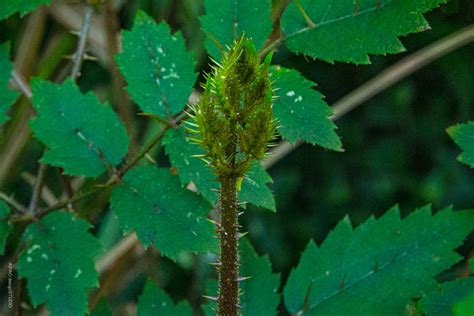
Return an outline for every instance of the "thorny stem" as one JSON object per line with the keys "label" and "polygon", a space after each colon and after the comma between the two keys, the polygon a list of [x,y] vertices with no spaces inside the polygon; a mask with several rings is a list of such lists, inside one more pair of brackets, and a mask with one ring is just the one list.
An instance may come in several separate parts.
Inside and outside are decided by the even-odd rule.
{"label": "thorny stem", "polygon": [[83,23],[80,32],[78,45],[74,56],[73,67],[71,74],[71,78],[75,81],[80,74],[80,71],[82,64],[85,51],[86,43],[91,24],[93,9],[91,6],[86,6],[84,10]]}
{"label": "thorny stem", "polygon": [[239,266],[238,245],[239,233],[237,197],[236,191],[237,179],[235,176],[228,176],[221,180],[221,213],[220,242],[221,264],[219,270],[219,286],[218,309],[218,315],[223,316],[234,316],[238,315],[239,303],[239,279],[238,274]]}

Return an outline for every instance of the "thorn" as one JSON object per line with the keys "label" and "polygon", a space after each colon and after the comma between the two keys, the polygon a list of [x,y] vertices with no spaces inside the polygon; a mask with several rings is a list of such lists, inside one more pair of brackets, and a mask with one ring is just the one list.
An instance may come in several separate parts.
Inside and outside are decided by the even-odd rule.
{"label": "thorn", "polygon": [[244,233],[240,233],[239,239],[244,237],[248,235],[248,232],[242,232]]}
{"label": "thorn", "polygon": [[201,297],[217,302],[218,300],[218,298],[217,297],[213,297],[204,295]]}
{"label": "thorn", "polygon": [[238,281],[239,282],[247,280],[253,278],[250,276],[246,277],[240,277],[237,279]]}
{"label": "thorn", "polygon": [[210,262],[209,264],[215,266],[219,266],[217,267],[222,266],[222,263],[220,262]]}

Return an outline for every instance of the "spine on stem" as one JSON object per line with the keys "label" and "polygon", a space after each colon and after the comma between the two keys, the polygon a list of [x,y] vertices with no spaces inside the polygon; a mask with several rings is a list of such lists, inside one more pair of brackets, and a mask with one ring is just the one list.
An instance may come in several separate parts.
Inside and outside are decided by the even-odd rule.
{"label": "spine on stem", "polygon": [[221,211],[218,229],[221,246],[219,272],[218,315],[232,316],[238,315],[239,305],[239,266],[238,247],[239,231],[237,194],[241,183],[253,160],[260,160],[266,155],[268,143],[275,138],[276,124],[272,112],[273,91],[269,77],[270,55],[262,62],[251,40],[244,36],[234,42],[231,48],[223,54],[221,62],[214,65],[203,86],[204,91],[199,103],[191,109],[191,119],[188,123],[188,130],[193,135],[188,138],[203,147],[205,154],[201,157],[214,169],[217,179],[221,184],[220,199]]}

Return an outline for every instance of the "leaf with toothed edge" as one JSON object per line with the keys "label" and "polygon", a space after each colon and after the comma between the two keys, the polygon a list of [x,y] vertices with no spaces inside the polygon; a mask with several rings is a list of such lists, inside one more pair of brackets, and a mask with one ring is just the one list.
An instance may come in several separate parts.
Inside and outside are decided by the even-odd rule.
{"label": "leaf with toothed edge", "polygon": [[102,251],[98,240],[87,231],[92,227],[85,221],[79,219],[71,213],[60,211],[56,211],[45,216],[39,221],[29,225],[22,236],[26,246],[19,258],[17,265],[18,276],[27,279],[28,292],[33,305],[45,304],[53,316],[70,315],[84,315],[87,310],[88,296],[87,290],[98,286],[98,275],[94,265],[94,257]]}
{"label": "leaf with toothed edge", "polygon": [[241,310],[244,315],[274,315],[280,302],[280,296],[278,292],[280,281],[279,275],[272,273],[272,269],[270,261],[267,256],[258,256],[247,238],[240,240],[240,258],[241,262],[240,269],[240,277],[246,278],[241,283],[241,288],[243,293],[241,297]]}
{"label": "leaf with toothed edge", "polygon": [[310,0],[300,0],[299,4],[314,25],[310,25],[305,19],[296,1],[292,1],[283,13],[281,22],[285,37],[285,45],[292,51],[330,62],[338,61],[359,64],[365,64],[370,63],[369,54],[382,55],[403,52],[405,48],[398,38],[412,33],[426,30],[430,28],[422,13],[432,10],[448,0],[351,0],[326,1]]}
{"label": "leaf with toothed edge", "polygon": [[77,176],[94,177],[101,175],[108,168],[121,162],[127,151],[128,145],[128,140],[125,128],[110,106],[101,104],[93,93],[82,94],[72,80],[68,79],[63,83],[58,85],[51,82],[40,80],[33,80],[31,84],[33,93],[33,104],[38,116],[30,121],[30,125],[36,137],[49,148],[40,160],[44,163],[64,168],[64,173]]}
{"label": "leaf with toothed edge", "polygon": [[241,189],[238,193],[238,197],[239,201],[244,202],[250,203],[256,206],[265,208],[271,211],[276,211],[275,199],[271,191],[266,184],[273,182],[271,177],[263,167],[259,161],[254,160],[249,170],[246,174],[243,180]]}
{"label": "leaf with toothed edge", "polygon": [[[192,181],[200,194],[213,205],[217,202],[219,195],[217,191],[220,187],[220,183],[216,181],[216,176],[212,170],[202,159],[195,157],[197,155],[203,154],[201,147],[188,141],[185,136],[187,135],[186,134],[184,128],[172,129],[167,132],[163,140],[163,144],[172,164],[177,170],[182,185],[186,186]],[[273,211],[276,209],[274,196],[266,184],[273,181],[270,176],[257,161],[254,161],[242,183],[241,191],[238,193],[239,201],[249,203]]]}
{"label": "leaf with toothed edge", "polygon": [[10,210],[8,206],[4,201],[0,200],[0,255],[4,255],[6,241],[9,235],[13,228],[9,221],[8,222],[8,218],[10,214]]}
{"label": "leaf with toothed edge", "polygon": [[219,194],[215,191],[221,186],[216,180],[216,176],[208,165],[201,159],[193,156],[205,153],[203,149],[199,146],[188,141],[185,137],[185,131],[183,127],[178,129],[170,129],[165,135],[163,139],[163,144],[166,152],[169,156],[172,164],[178,171],[178,175],[183,185],[186,186],[192,181],[195,185],[197,189],[207,201],[214,205],[218,199]]}
{"label": "leaf with toothed edge", "polygon": [[152,281],[148,280],[145,284],[144,290],[142,294],[139,299],[137,313],[138,316],[170,315],[177,316],[189,316],[193,315],[192,309],[189,303],[183,301],[177,304],[174,303],[169,296]]}
{"label": "leaf with toothed edge", "polygon": [[152,166],[141,166],[130,170],[124,177],[122,182],[113,189],[111,199],[111,208],[116,215],[122,228],[125,232],[136,231],[138,238],[145,247],[153,244],[163,254],[175,260],[181,251],[187,251],[196,253],[217,252],[218,248],[217,241],[213,236],[215,227],[205,218],[212,207],[208,202],[192,192],[182,187],[177,176],[172,175],[169,169]]}
{"label": "leaf with toothed edge", "polygon": [[122,43],[123,51],[116,58],[119,67],[128,84],[127,90],[143,112],[157,115],[163,118],[167,118],[183,109],[187,101],[197,77],[194,71],[194,62],[193,53],[187,51],[183,37],[180,33],[170,34],[170,28],[164,21],[159,24],[140,10],[135,17],[134,25],[131,31],[123,31]]}
{"label": "leaf with toothed edge", "polygon": [[224,48],[231,45],[235,38],[239,38],[244,33],[248,38],[252,38],[258,50],[262,47],[265,41],[270,34],[272,30],[273,23],[272,18],[272,5],[270,0],[258,0],[260,1],[248,0],[222,1],[218,0],[205,0],[204,5],[206,9],[206,14],[200,18],[202,28],[207,35],[205,42],[206,49],[211,56],[218,60],[221,55],[220,48],[214,43],[213,38]]}
{"label": "leaf with toothed edge", "polygon": [[7,111],[11,104],[18,98],[19,94],[17,91],[10,90],[8,86],[13,68],[13,65],[10,61],[9,55],[10,47],[9,42],[0,45],[0,69],[2,69],[0,73],[0,125],[6,122],[8,118]]}
{"label": "leaf with toothed edge", "polygon": [[22,15],[34,10],[41,5],[46,4],[50,4],[52,0],[2,0],[0,4],[0,21],[18,12]]}
{"label": "leaf with toothed edge", "polygon": [[468,165],[472,168],[474,167],[474,122],[467,122],[469,123],[459,124],[452,126],[447,129],[448,134],[463,151],[457,158],[459,161]]}
{"label": "leaf with toothed edge", "polygon": [[284,290],[284,298],[285,304],[290,313],[309,315],[402,315],[411,299],[419,297],[435,288],[437,284],[434,278],[437,274],[450,267],[462,258],[453,250],[461,245],[464,239],[474,229],[474,211],[454,212],[448,208],[432,214],[431,207],[427,206],[417,210],[402,220],[397,206],[378,219],[372,217],[354,230],[348,217],[341,221],[327,237],[319,248],[312,240],[304,251],[297,267],[291,272]]}
{"label": "leaf with toothed edge", "polygon": [[292,144],[300,140],[338,151],[342,151],[342,144],[338,136],[335,131],[337,127],[329,118],[333,113],[332,109],[328,106],[319,92],[312,88],[316,85],[311,81],[306,79],[297,70],[286,69],[279,66],[273,66],[271,69],[271,77],[274,81],[275,93],[277,96],[273,104],[273,112],[279,123],[278,132]]}

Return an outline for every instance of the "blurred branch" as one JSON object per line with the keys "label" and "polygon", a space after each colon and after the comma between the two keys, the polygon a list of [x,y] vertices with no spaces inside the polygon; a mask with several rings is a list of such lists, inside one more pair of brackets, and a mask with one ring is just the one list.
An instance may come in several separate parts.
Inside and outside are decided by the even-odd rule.
{"label": "blurred branch", "polygon": [[[43,186],[42,190],[41,191],[41,199],[49,206],[58,203],[58,199],[56,197],[52,192],[47,186]],[[30,185],[34,188],[36,181],[36,177],[30,173],[28,172],[23,172],[21,176],[23,180],[24,180]]]}
{"label": "blurred branch", "polygon": [[32,99],[32,92],[29,85],[24,78],[20,73],[14,69],[12,72],[12,81],[16,88],[18,90],[27,98],[30,100]]}
{"label": "blurred branch", "polygon": [[[473,24],[449,35],[404,58],[383,71],[333,104],[332,108],[334,114],[330,117],[333,121],[338,119],[373,97],[426,65],[447,54],[474,41],[474,24]],[[271,152],[271,156],[261,162],[263,166],[268,169],[299,146],[303,142],[298,142],[293,145],[285,141],[281,141]]]}
{"label": "blurred branch", "polygon": [[42,191],[44,177],[46,172],[47,166],[46,164],[40,163],[38,173],[33,190],[33,192],[29,206],[28,210],[30,214],[34,214],[38,206]]}
{"label": "blurred branch", "polygon": [[79,36],[79,40],[76,52],[74,53],[73,68],[71,74],[71,78],[75,81],[80,74],[80,71],[82,64],[85,51],[86,43],[91,25],[91,21],[93,12],[93,8],[90,6],[85,6],[84,11],[83,20]]}
{"label": "blurred branch", "polygon": [[2,192],[0,192],[0,200],[2,200],[6,202],[9,205],[18,211],[22,213],[27,213],[28,210],[22,205],[18,202],[12,197],[9,196]]}
{"label": "blurred branch", "polygon": [[137,245],[138,241],[137,237],[135,233],[132,233],[125,237],[124,237],[113,247],[96,261],[95,266],[96,270],[101,274],[107,271],[116,261],[120,257],[124,254],[128,252]]}

